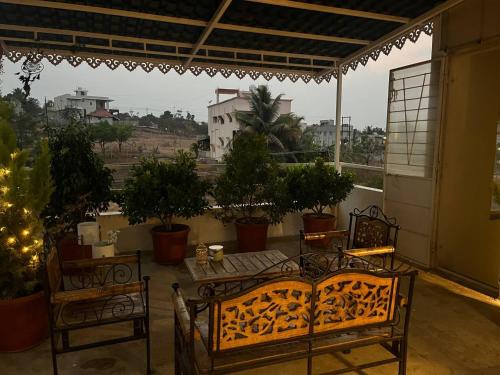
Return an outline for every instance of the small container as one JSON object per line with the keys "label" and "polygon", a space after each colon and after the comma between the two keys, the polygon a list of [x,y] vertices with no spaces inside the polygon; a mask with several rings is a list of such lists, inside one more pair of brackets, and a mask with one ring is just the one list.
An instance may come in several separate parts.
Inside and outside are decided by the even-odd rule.
{"label": "small container", "polygon": [[223,245],[213,245],[209,246],[209,251],[213,261],[218,262],[222,261],[223,259]]}
{"label": "small container", "polygon": [[196,249],[196,253],[195,251],[196,256],[196,260],[197,264],[202,265],[206,265],[208,262],[208,250],[204,243],[200,243]]}

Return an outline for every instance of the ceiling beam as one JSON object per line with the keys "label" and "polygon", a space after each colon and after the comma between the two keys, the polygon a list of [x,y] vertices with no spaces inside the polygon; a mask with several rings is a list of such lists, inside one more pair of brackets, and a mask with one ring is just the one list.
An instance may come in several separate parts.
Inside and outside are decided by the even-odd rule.
{"label": "ceiling beam", "polygon": [[129,11],[120,9],[86,5],[70,3],[50,1],[40,0],[0,0],[1,3],[30,6],[72,11],[77,11],[101,14],[113,16],[117,16],[169,23],[180,24],[193,26],[204,27],[209,23],[205,21],[193,19],[139,12]]}
{"label": "ceiling beam", "polygon": [[205,42],[212,31],[222,16],[229,6],[233,0],[222,0],[217,9],[213,15],[211,19],[196,42],[191,51],[191,55],[184,64],[184,68],[188,67],[192,60],[194,55],[198,52],[200,48]]}
{"label": "ceiling beam", "polygon": [[[83,5],[70,3],[57,2],[41,0],[1,0],[2,3],[14,4],[28,6],[43,7],[53,9],[60,9],[110,15],[172,23],[201,27],[205,27],[210,23],[206,21],[177,17],[156,15],[147,13],[126,11],[118,9]],[[218,29],[276,36],[315,40],[320,41],[343,43],[363,45],[368,45],[371,41],[354,38],[341,37],[319,34],[314,34],[288,31],[276,29],[272,29],[220,23],[215,23],[213,27]]]}
{"label": "ceiling beam", "polygon": [[[0,24],[0,29],[7,30],[28,32],[37,33],[43,33],[76,37],[84,37],[117,41],[144,44],[150,44],[182,48],[187,48],[192,49],[195,44],[189,43],[175,42],[171,41],[123,36],[119,35],[95,33],[62,29],[47,28],[4,24]],[[215,51],[248,54],[274,56],[287,58],[308,59],[334,62],[340,60],[338,57],[291,53],[262,50],[226,47],[211,45],[201,45],[199,49],[205,49],[208,51]]]}
{"label": "ceiling beam", "polygon": [[320,41],[343,43],[363,45],[367,45],[371,42],[369,40],[332,36],[331,35],[315,34],[296,32],[282,30],[257,27],[245,26],[241,25],[223,24],[219,23],[215,28],[231,31],[235,31],[269,35],[313,40]]}
{"label": "ceiling beam", "polygon": [[409,22],[411,18],[372,12],[356,10],[355,9],[343,8],[297,1],[279,0],[247,0],[245,1],[256,3],[293,8],[297,9],[314,11],[318,12],[343,15],[378,20],[402,23],[404,24]]}

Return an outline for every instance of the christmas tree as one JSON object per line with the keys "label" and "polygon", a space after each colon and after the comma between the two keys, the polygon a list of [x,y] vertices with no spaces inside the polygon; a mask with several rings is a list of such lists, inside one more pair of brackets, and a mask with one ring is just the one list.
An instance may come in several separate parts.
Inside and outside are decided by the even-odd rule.
{"label": "christmas tree", "polygon": [[31,294],[41,288],[40,265],[40,260],[43,247],[43,228],[40,214],[46,205],[52,192],[52,184],[50,174],[50,155],[47,143],[43,141],[38,144],[35,159],[30,161],[30,154],[26,151],[21,151],[17,149],[14,131],[9,125],[12,113],[8,104],[0,99],[0,299],[13,298]]}

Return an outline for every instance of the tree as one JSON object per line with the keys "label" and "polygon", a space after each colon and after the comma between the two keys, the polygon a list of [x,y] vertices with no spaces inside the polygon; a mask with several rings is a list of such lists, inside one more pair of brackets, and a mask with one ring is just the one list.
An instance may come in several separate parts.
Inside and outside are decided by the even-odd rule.
{"label": "tree", "polygon": [[16,134],[17,142],[18,145],[21,149],[32,144],[34,140],[41,122],[42,110],[37,99],[31,98],[32,97],[26,98],[22,90],[16,87],[12,92],[5,96],[6,100],[12,103],[16,108],[13,113],[11,124]]}
{"label": "tree", "polygon": [[274,100],[268,87],[264,85],[251,88],[250,96],[249,100],[251,109],[250,113],[244,112],[236,112],[236,119],[242,125],[245,132],[249,132],[261,134],[265,137],[267,143],[270,150],[280,152],[287,151],[287,144],[297,138],[297,134],[302,131],[298,125],[303,118],[290,114],[280,115],[279,112],[280,101],[282,96],[280,93]]}
{"label": "tree", "polygon": [[119,151],[121,154],[122,148],[122,144],[126,142],[130,139],[132,135],[134,130],[133,126],[129,123],[123,122],[118,122],[120,123],[113,124],[114,132],[115,139],[118,144]]}
{"label": "tree", "polygon": [[93,124],[91,128],[92,132],[92,136],[95,141],[99,143],[103,157],[105,156],[105,145],[116,140],[115,128],[106,121],[100,121],[99,123]]}

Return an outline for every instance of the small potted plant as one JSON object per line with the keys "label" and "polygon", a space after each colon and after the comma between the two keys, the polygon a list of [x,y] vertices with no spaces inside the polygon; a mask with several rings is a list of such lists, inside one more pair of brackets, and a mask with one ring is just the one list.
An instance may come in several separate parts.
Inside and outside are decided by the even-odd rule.
{"label": "small potted plant", "polygon": [[92,245],[92,258],[111,257],[115,255],[115,246],[117,242],[118,238],[119,230],[111,230],[107,232],[108,238],[107,240],[100,241]]}
{"label": "small potted plant", "polygon": [[[353,189],[353,176],[348,173],[339,174],[332,165],[325,164],[324,159],[318,158],[313,165],[308,165],[290,168],[287,174],[287,184],[293,205],[294,211],[310,211],[303,214],[304,231],[307,233],[330,231],[335,229],[335,216],[324,211],[334,207],[346,198]],[[314,245],[328,245],[328,241],[315,241]]]}
{"label": "small potted plant", "polygon": [[[0,352],[13,352],[25,350],[36,345],[46,338],[48,333],[48,319],[43,290],[40,259],[43,249],[42,233],[43,229],[42,222],[39,218],[40,213],[48,201],[52,190],[50,174],[50,153],[47,145],[44,141],[39,145],[36,159],[31,163],[28,152],[17,150],[14,132],[7,124],[8,120],[2,112],[5,110],[4,103],[0,102]],[[26,167],[30,163],[30,168]]]}
{"label": "small potted plant", "polygon": [[260,251],[266,249],[267,233],[269,224],[276,224],[282,221],[290,206],[285,180],[280,174],[279,167],[270,154],[264,137],[256,134],[242,134],[234,139],[231,151],[224,156],[225,172],[216,179],[213,195],[220,209],[214,211],[214,216],[225,223],[234,222],[236,227],[238,246],[239,251]]}
{"label": "small potted plant", "polygon": [[49,203],[42,214],[45,226],[58,241],[58,246],[63,260],[79,259],[83,257],[90,258],[92,254],[92,245],[80,246],[77,239],[77,224],[82,222],[93,221],[100,211],[105,211],[112,199],[111,185],[113,180],[111,170],[104,166],[103,162],[93,150],[94,143],[90,129],[85,124],[77,123],[71,123],[62,127],[47,128],[49,148],[52,156],[51,163],[51,172],[55,187]]}
{"label": "small potted plant", "polygon": [[188,235],[190,228],[186,225],[173,223],[173,217],[182,217],[187,219],[202,214],[209,206],[207,198],[210,183],[201,179],[196,172],[196,162],[192,155],[184,152],[179,152],[173,162],[160,161],[155,158],[147,158],[142,160],[140,164],[132,168],[131,177],[126,180],[121,203],[123,214],[127,216],[130,224],[137,224],[146,222],[150,218],[157,218],[161,224],[152,228],[154,256],[156,262],[163,264],[176,264],[182,262],[186,253]]}

